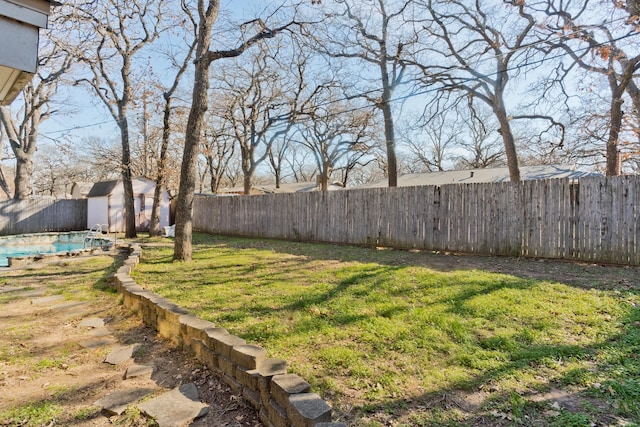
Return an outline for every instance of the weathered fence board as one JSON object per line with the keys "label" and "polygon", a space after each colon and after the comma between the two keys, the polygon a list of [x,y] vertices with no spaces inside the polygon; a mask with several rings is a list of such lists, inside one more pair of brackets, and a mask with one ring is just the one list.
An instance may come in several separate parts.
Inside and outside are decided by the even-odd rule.
{"label": "weathered fence board", "polygon": [[41,232],[60,232],[86,229],[87,215],[87,199],[49,200],[31,199],[17,201],[12,200],[0,202],[0,235],[23,234]]}
{"label": "weathered fence board", "polygon": [[210,233],[351,244],[502,255],[557,258],[640,265],[639,241],[640,237],[640,195],[640,176],[582,178],[579,183],[565,179],[526,181],[518,183],[463,184],[394,188],[356,189],[343,191],[228,197],[198,197],[194,204],[194,229]]}

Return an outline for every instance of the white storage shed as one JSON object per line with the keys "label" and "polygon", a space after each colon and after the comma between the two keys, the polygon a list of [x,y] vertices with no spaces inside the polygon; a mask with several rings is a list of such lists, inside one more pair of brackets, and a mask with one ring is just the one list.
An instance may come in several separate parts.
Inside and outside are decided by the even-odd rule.
{"label": "white storage shed", "polygon": [[[87,229],[99,224],[108,226],[108,232],[125,232],[124,215],[124,188],[122,180],[95,183],[87,195],[87,206],[88,210],[87,221]],[[151,180],[143,178],[135,178],[133,184],[135,214],[137,231],[148,231],[155,188],[155,183]],[[166,189],[163,193],[160,208],[160,227],[169,226],[170,202]]]}

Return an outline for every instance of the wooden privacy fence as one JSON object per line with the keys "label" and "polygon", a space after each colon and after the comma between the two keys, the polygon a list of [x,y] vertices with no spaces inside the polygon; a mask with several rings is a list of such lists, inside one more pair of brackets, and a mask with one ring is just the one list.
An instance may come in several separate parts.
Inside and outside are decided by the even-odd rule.
{"label": "wooden privacy fence", "polygon": [[285,239],[300,241],[325,242],[503,255],[567,259],[640,265],[638,247],[640,231],[640,176],[582,178],[578,183],[568,179],[537,180],[517,183],[456,184],[437,186],[361,189],[338,191],[227,197],[204,196],[196,198],[194,205],[194,230],[218,234]]}
{"label": "wooden privacy fence", "polygon": [[82,230],[87,229],[87,199],[52,200],[44,199],[27,199],[25,200],[0,202],[0,235],[24,234],[28,233]]}

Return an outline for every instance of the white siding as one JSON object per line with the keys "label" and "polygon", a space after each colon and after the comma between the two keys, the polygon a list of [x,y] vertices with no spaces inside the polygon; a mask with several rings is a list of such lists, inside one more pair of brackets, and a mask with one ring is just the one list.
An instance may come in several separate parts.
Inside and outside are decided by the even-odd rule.
{"label": "white siding", "polygon": [[37,28],[23,24],[4,17],[0,17],[0,40],[4,40],[0,45],[0,65],[35,74],[38,54],[38,41],[39,37]]}
{"label": "white siding", "polygon": [[91,228],[94,224],[109,224],[108,211],[109,197],[95,197],[87,200],[87,206],[88,210],[87,217],[87,229]]}
{"label": "white siding", "polygon": [[170,213],[170,204],[168,194],[165,190],[163,193],[162,200],[160,208],[160,227],[168,226],[172,224],[169,223]]}

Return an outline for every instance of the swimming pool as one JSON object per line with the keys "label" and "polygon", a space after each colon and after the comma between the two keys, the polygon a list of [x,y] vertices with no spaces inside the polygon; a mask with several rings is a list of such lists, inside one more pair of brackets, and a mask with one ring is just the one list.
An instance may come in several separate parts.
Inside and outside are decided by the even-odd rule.
{"label": "swimming pool", "polygon": [[8,257],[18,257],[41,254],[57,253],[74,251],[83,249],[83,243],[62,243],[56,242],[51,244],[31,245],[16,245],[0,246],[0,267],[8,267]]}
{"label": "swimming pool", "polygon": [[[82,231],[80,232],[54,233],[44,233],[28,234],[8,236],[0,236],[0,267],[5,267],[9,266],[9,258],[32,256],[42,254],[48,254],[80,251],[84,249],[84,239],[86,232]],[[101,246],[111,241],[107,239],[94,239],[94,246]]]}

